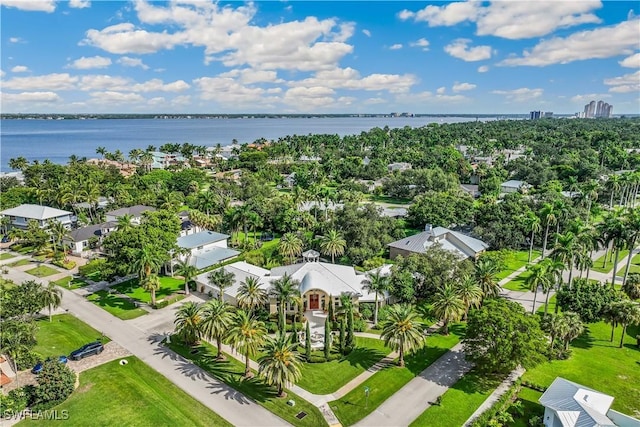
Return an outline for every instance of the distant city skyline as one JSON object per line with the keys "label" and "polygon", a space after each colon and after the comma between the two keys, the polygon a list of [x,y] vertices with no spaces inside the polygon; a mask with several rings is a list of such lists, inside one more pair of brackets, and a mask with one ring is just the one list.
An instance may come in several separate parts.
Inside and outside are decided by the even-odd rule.
{"label": "distant city skyline", "polygon": [[0,0],[2,91],[0,95],[2,113],[215,113],[328,114],[332,113],[497,114],[527,114],[532,108],[564,114],[587,114],[584,105],[596,100],[593,116],[611,115],[605,104],[616,105],[615,115],[640,114],[640,55],[639,46],[640,8],[636,1],[553,1],[449,2],[271,1],[247,3],[199,1],[147,2],[71,0]]}
{"label": "distant city skyline", "polygon": [[580,117],[587,118],[611,118],[613,114],[613,105],[612,105],[601,100],[597,101],[593,100],[584,106],[584,109]]}

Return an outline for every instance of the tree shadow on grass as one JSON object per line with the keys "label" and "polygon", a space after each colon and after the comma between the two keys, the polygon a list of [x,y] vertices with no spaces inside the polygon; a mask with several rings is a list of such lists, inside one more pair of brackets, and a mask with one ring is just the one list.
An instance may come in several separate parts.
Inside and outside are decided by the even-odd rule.
{"label": "tree shadow on grass", "polygon": [[448,348],[432,347],[425,346],[417,351],[405,356],[405,367],[416,376],[417,376],[426,368],[449,350]]}
{"label": "tree shadow on grass", "polygon": [[460,380],[455,383],[451,388],[456,389],[468,394],[479,393],[485,393],[495,388],[504,378],[504,374],[498,374],[482,373],[476,370],[473,370],[468,373]]}
{"label": "tree shadow on grass", "polygon": [[378,362],[387,355],[382,351],[365,347],[356,347],[344,358],[339,361],[339,363],[348,363],[353,366],[360,367],[365,370],[369,369],[373,365]]}
{"label": "tree shadow on grass", "polygon": [[[589,349],[597,345],[603,345],[601,344],[596,344],[595,345],[596,341],[591,334],[589,327],[585,325],[583,334],[579,337],[572,341],[571,346],[576,348],[585,349]],[[609,343],[608,339],[606,342]]]}

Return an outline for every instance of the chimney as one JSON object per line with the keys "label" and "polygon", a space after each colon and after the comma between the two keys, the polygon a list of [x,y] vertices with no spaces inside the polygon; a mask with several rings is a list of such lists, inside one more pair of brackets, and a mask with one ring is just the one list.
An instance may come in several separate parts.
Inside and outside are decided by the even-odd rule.
{"label": "chimney", "polygon": [[432,230],[432,224],[426,224],[424,228],[424,232],[425,231],[431,232]]}

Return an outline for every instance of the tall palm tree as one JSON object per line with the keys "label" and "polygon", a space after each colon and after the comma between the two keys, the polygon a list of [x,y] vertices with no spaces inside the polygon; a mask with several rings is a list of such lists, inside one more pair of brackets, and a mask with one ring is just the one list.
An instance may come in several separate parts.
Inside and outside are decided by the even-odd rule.
{"label": "tall palm tree", "polygon": [[205,302],[202,308],[202,321],[201,319],[202,336],[208,340],[216,340],[217,350],[218,348],[217,360],[223,360],[222,347],[222,341],[226,336],[229,328],[233,320],[233,314],[231,306],[216,299],[212,299]]}
{"label": "tall palm tree", "polygon": [[157,273],[162,263],[157,253],[152,250],[154,249],[146,245],[145,247],[138,249],[134,261],[131,266],[132,270],[137,273],[140,280],[143,280],[147,278],[153,273]]}
{"label": "tall palm tree", "polygon": [[543,242],[542,258],[544,259],[547,245],[549,230],[550,226],[556,224],[557,220],[557,213],[553,204],[549,203],[545,203],[542,208],[540,212],[540,216],[545,224],[545,231],[544,235]]}
{"label": "tall palm tree", "polygon": [[178,262],[178,266],[176,270],[176,273],[184,277],[185,290],[185,294],[188,295],[190,294],[189,287],[189,283],[193,277],[197,275],[198,270],[196,266],[190,264],[190,260],[188,258],[184,261],[180,260]]}
{"label": "tall palm tree", "polygon": [[290,232],[291,233],[286,233],[282,236],[278,246],[279,253],[284,257],[291,263],[302,253],[303,243],[298,235]]}
{"label": "tall palm tree", "polygon": [[379,307],[378,300],[379,294],[384,295],[384,292],[389,290],[390,284],[390,278],[387,276],[381,275],[380,268],[373,273],[367,273],[366,277],[363,281],[363,289],[370,291],[368,292],[375,292],[374,312],[374,325],[378,325],[378,315]]}
{"label": "tall palm tree", "polygon": [[621,189],[621,179],[620,175],[616,174],[612,174],[607,177],[606,186],[610,192],[610,198],[609,209],[613,211],[613,204],[615,193]]}
{"label": "tall palm tree", "polygon": [[62,247],[62,242],[64,238],[68,235],[68,231],[65,227],[60,221],[56,220],[51,220],[47,222],[46,230],[51,237],[54,254],[54,258],[57,258],[57,251],[59,247]]}
{"label": "tall palm tree", "polygon": [[398,365],[404,367],[404,356],[405,352],[410,352],[425,345],[425,340],[422,331],[422,325],[418,320],[418,316],[413,306],[408,304],[399,304],[390,306],[387,318],[382,322],[383,330],[380,337],[385,341],[385,345],[392,349],[399,351]]}
{"label": "tall palm tree", "polygon": [[286,326],[286,305],[293,302],[295,296],[300,296],[299,287],[300,283],[289,275],[285,273],[282,277],[272,282],[271,285],[270,293],[276,300],[278,304],[279,314],[279,328],[281,333],[284,334]]}
{"label": "tall palm tree", "polygon": [[209,273],[207,277],[209,284],[218,288],[218,298],[222,303],[224,300],[224,290],[232,286],[235,280],[235,274],[231,272],[227,272],[224,268],[220,268]]}
{"label": "tall palm tree", "polygon": [[259,367],[259,374],[264,377],[265,381],[270,385],[276,386],[278,390],[278,397],[285,397],[284,388],[290,384],[294,384],[301,379],[302,374],[301,371],[302,363],[300,355],[296,350],[298,345],[297,340],[290,340],[285,334],[277,334],[275,339],[268,336],[262,350],[264,355],[258,359]]}
{"label": "tall palm tree", "polygon": [[625,228],[626,245],[629,250],[623,278],[623,286],[626,284],[629,273],[632,257],[633,259],[633,251],[640,237],[640,209],[632,208],[627,208],[623,220]]}
{"label": "tall palm tree", "polygon": [[52,311],[60,306],[62,299],[62,292],[54,283],[50,282],[42,289],[40,295],[42,299],[42,303],[48,308],[49,313],[49,317],[50,323],[52,320]]}
{"label": "tall palm tree", "polygon": [[564,266],[568,269],[569,273],[568,281],[569,287],[571,287],[572,281],[572,275],[575,262],[576,253],[579,251],[578,242],[574,233],[567,231],[566,233],[558,235],[556,238],[556,242],[552,251],[551,257],[563,263]]}
{"label": "tall palm tree", "polygon": [[465,276],[459,281],[455,285],[456,292],[459,298],[462,300],[464,308],[464,314],[463,319],[467,320],[468,312],[471,307],[479,307],[482,301],[483,295],[482,288],[478,285],[473,277],[469,276]]}
{"label": "tall palm tree", "polygon": [[615,286],[619,253],[625,246],[627,241],[626,235],[627,231],[623,219],[623,211],[619,208],[605,213],[603,221],[598,228],[603,236],[606,243],[611,245],[611,250],[614,251],[614,261],[612,273],[612,278],[611,287]]}
{"label": "tall palm tree", "polygon": [[569,326],[564,317],[560,314],[553,314],[549,317],[545,319],[545,330],[549,333],[550,337],[549,344],[550,342],[550,349],[553,349],[556,338],[562,339],[568,332]]}
{"label": "tall palm tree", "polygon": [[196,345],[200,340],[202,335],[203,305],[190,301],[185,303],[177,310],[174,321],[176,334],[183,340],[185,344],[191,346]]}
{"label": "tall palm tree", "polygon": [[563,318],[566,325],[566,329],[565,333],[562,337],[564,342],[564,351],[568,350],[569,343],[582,334],[584,330],[584,325],[580,317],[577,313],[571,312],[566,312],[561,315]]}
{"label": "tall palm tree", "polygon": [[631,273],[624,283],[623,281],[622,290],[631,300],[635,300],[640,299],[640,273]]}
{"label": "tall palm tree", "polygon": [[160,279],[156,274],[151,274],[143,278],[141,284],[144,289],[151,293],[151,305],[154,306],[156,305],[156,291],[160,289],[161,284]]}
{"label": "tall palm tree", "polygon": [[498,272],[498,264],[493,258],[481,257],[475,262],[475,277],[483,292],[484,298],[496,297],[499,296],[501,289],[499,282],[496,276]]}
{"label": "tall palm tree", "polygon": [[331,262],[335,264],[335,256],[340,256],[344,254],[346,246],[346,241],[343,237],[341,233],[333,229],[324,236],[322,236],[320,246],[321,250],[323,254],[331,256]]}
{"label": "tall palm tree", "polygon": [[449,331],[448,327],[449,323],[459,320],[465,311],[465,306],[463,301],[460,297],[452,283],[447,283],[439,289],[434,296],[432,308],[434,314],[442,323],[442,331],[444,335],[449,335]]}
{"label": "tall palm tree", "polygon": [[528,258],[528,262],[531,262],[532,256],[533,247],[535,238],[535,234],[539,233],[541,230],[541,222],[539,217],[532,211],[528,211],[525,220],[525,226],[527,230],[531,232]]}
{"label": "tall palm tree", "polygon": [[632,301],[626,300],[611,303],[611,315],[615,320],[616,324],[622,325],[622,332],[619,347],[622,348],[623,346],[626,330],[629,324],[640,323],[640,307]]}
{"label": "tall palm tree", "polygon": [[597,201],[598,197],[598,190],[600,189],[600,185],[598,181],[591,179],[583,184],[581,192],[584,196],[587,202],[586,211],[586,222],[588,225],[590,220],[591,214],[591,207],[593,202]]}
{"label": "tall palm tree", "polygon": [[256,354],[264,343],[267,336],[267,330],[264,323],[252,317],[245,310],[238,310],[235,314],[228,336],[229,342],[233,349],[241,353],[245,356],[245,370],[244,377],[248,378],[252,377],[250,366],[250,357]]}
{"label": "tall palm tree", "polygon": [[257,277],[249,276],[241,283],[238,292],[237,302],[240,307],[249,310],[252,314],[256,308],[263,306],[268,303],[268,294],[265,289],[261,288],[259,280]]}

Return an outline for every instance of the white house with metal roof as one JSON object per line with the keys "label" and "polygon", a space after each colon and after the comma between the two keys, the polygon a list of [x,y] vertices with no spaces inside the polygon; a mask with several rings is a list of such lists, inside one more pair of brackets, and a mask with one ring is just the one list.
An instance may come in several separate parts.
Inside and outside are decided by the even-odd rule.
{"label": "white house with metal roof", "polygon": [[543,423],[547,427],[606,427],[610,426],[631,427],[640,427],[640,420],[625,415],[610,409],[614,399],[613,397],[560,377],[557,377],[541,397],[539,401],[545,408]]}
{"label": "white house with metal roof", "polygon": [[433,227],[429,224],[427,224],[424,231],[418,234],[387,244],[390,249],[390,258],[393,259],[400,255],[404,257],[414,254],[424,253],[427,249],[435,244],[439,244],[443,249],[448,250],[457,254],[463,258],[470,258],[475,259],[488,248],[488,244],[480,240],[452,230],[442,227]]}
{"label": "white house with metal roof", "polygon": [[131,222],[135,224],[140,224],[143,213],[149,211],[149,212],[156,211],[156,208],[148,206],[142,205],[133,205],[135,206],[126,207],[110,211],[105,213],[106,218],[106,222],[117,222],[119,218],[125,215],[131,215]]}
{"label": "white house with metal roof", "polygon": [[100,244],[105,236],[111,232],[117,229],[117,222],[106,222],[101,224],[91,225],[72,230],[63,239],[64,244],[68,246],[73,254],[81,256],[87,254],[87,250],[91,249],[91,243],[92,239],[97,239],[97,243]]}
{"label": "white house with metal roof", "polygon": [[180,236],[177,240],[177,245],[181,248],[188,251],[189,255],[182,255],[178,258],[184,261],[189,259],[189,263],[199,269],[202,269],[232,258],[240,254],[240,252],[227,247],[227,239],[231,236],[224,234],[205,230],[196,233]]}
{"label": "white house with metal roof", "polygon": [[11,225],[12,226],[17,228],[26,229],[30,220],[36,220],[41,228],[46,226],[48,221],[57,220],[68,228],[71,226],[72,220],[72,212],[58,209],[46,206],[30,204],[21,204],[23,205],[1,211],[0,215],[9,217]]}

